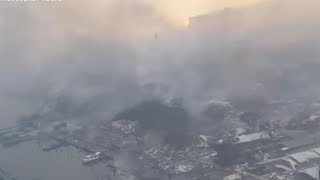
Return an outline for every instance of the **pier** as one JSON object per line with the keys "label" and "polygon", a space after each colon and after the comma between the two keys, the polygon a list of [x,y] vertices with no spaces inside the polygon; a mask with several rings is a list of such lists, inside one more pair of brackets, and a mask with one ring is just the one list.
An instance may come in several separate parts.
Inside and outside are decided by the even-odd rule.
{"label": "pier", "polygon": [[66,144],[63,142],[57,142],[57,143],[50,145],[49,146],[42,149],[43,151],[48,152],[55,150],[67,145],[68,144]]}
{"label": "pier", "polygon": [[19,180],[19,179],[13,176],[8,172],[5,170],[1,168],[0,169],[0,180]]}
{"label": "pier", "polygon": [[82,151],[90,154],[98,152],[101,152],[102,157],[101,160],[108,160],[113,159],[113,156],[109,154],[113,153],[112,152],[111,148],[97,143],[81,140],[75,140],[73,137],[69,136],[63,136],[56,134],[54,135],[50,135],[50,139],[51,138],[59,143],[55,146],[52,148],[59,148],[58,145],[58,144],[62,145],[59,147],[66,146],[72,146]]}

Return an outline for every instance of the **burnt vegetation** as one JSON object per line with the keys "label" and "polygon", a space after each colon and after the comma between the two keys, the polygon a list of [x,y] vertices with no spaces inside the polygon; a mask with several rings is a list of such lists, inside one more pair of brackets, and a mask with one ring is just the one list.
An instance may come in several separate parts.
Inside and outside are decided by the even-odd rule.
{"label": "burnt vegetation", "polygon": [[150,101],[146,101],[136,105],[136,106],[127,109],[120,113],[115,116],[113,120],[125,119],[127,120],[138,121],[141,125],[142,128],[146,131],[150,130],[151,131],[156,131],[165,132],[166,135],[165,140],[166,142],[174,145],[181,146],[186,143],[186,135],[188,127],[189,116],[186,110],[183,106],[179,105],[168,105],[160,101],[154,100]]}

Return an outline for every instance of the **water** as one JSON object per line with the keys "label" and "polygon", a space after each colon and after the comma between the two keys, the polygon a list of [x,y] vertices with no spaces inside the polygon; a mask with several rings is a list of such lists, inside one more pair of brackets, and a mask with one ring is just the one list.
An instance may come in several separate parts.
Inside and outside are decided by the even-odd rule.
{"label": "water", "polygon": [[[21,180],[103,180],[107,179],[106,178],[107,169],[105,164],[99,164],[89,167],[82,166],[81,159],[85,154],[72,147],[65,147],[61,148],[56,151],[47,152],[43,152],[41,146],[46,146],[46,144],[39,144],[36,140],[31,142],[26,142],[10,148],[2,148],[0,145],[0,168],[4,169]],[[33,111],[29,109],[36,109],[33,107],[29,107],[29,105],[14,101],[8,98],[6,102],[4,98],[0,103],[0,111],[1,117],[0,124],[0,128],[3,128],[15,125],[17,119],[23,115]]]}
{"label": "water", "polygon": [[15,176],[22,180],[99,180],[106,179],[107,173],[106,168],[107,170],[106,164],[101,163],[90,167],[82,166],[81,159],[85,154],[77,149],[72,147],[63,147],[55,151],[47,152],[43,152],[41,146],[44,146],[35,141],[30,142],[26,142],[10,148],[0,148],[0,167],[6,170]]}

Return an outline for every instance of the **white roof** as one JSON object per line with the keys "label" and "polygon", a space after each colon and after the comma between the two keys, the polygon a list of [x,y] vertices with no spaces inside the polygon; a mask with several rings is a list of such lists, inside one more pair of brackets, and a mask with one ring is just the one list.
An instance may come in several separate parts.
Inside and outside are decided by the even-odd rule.
{"label": "white roof", "polygon": [[271,137],[265,132],[260,132],[258,133],[251,134],[245,135],[241,135],[237,137],[238,139],[237,144],[248,142],[249,142],[262,139],[268,139]]}
{"label": "white roof", "polygon": [[311,114],[310,120],[313,121],[318,120],[316,119],[320,117],[320,115],[319,114],[315,114],[317,115],[314,114],[312,116]]}
{"label": "white roof", "polygon": [[309,161],[315,159],[320,158],[320,156],[316,153],[312,151],[304,151],[306,152],[301,152],[294,154],[287,155],[290,157],[300,163],[308,162]]}
{"label": "white roof", "polygon": [[315,148],[317,149],[313,149],[313,151],[320,155],[320,148]]}
{"label": "white roof", "polygon": [[313,178],[317,180],[319,180],[319,168],[316,166],[309,168],[302,171],[303,172],[307,174]]}
{"label": "white roof", "polygon": [[237,174],[232,174],[224,177],[224,180],[238,180],[242,178],[240,174],[236,173]]}

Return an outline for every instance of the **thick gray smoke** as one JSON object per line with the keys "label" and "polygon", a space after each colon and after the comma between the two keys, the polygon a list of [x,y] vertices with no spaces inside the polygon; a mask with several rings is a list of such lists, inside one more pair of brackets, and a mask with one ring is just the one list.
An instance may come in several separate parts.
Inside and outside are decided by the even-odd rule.
{"label": "thick gray smoke", "polygon": [[[14,120],[20,116],[35,111],[47,100],[61,96],[70,97],[76,104],[89,103],[92,110],[92,118],[107,119],[120,110],[146,99],[155,98],[169,100],[173,98],[183,98],[186,106],[193,112],[199,112],[203,104],[214,98],[223,99],[257,96],[269,100],[291,95],[318,94],[319,58],[320,3],[316,0],[301,1],[297,0],[271,0],[258,5],[246,8],[225,10],[206,17],[192,18],[189,28],[184,30],[175,30],[159,17],[150,6],[129,1],[121,1],[114,6],[119,8],[108,13],[90,11],[85,15],[86,3],[80,4],[80,10],[70,10],[81,17],[76,18],[61,4],[47,4],[35,3],[31,4],[7,3],[0,7],[0,94],[2,119]],[[92,21],[89,13],[97,13],[96,23]],[[74,5],[71,0],[67,7]]]}

